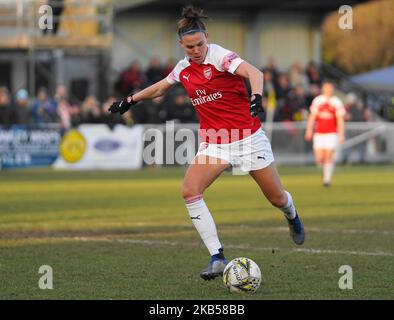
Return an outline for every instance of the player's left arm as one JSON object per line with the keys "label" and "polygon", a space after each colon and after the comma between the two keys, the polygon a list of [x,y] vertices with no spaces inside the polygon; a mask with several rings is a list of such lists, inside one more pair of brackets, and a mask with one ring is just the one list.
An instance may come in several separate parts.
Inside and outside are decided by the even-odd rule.
{"label": "player's left arm", "polygon": [[251,92],[252,96],[251,101],[250,112],[253,117],[257,116],[258,112],[263,112],[264,110],[262,106],[263,81],[263,73],[255,67],[247,62],[243,60],[240,64],[235,71],[235,75],[236,74],[243,77],[249,80],[251,88]]}
{"label": "player's left arm", "polygon": [[337,126],[339,142],[341,144],[343,144],[345,140],[345,138],[344,117],[341,115],[337,115]]}
{"label": "player's left arm", "polygon": [[238,67],[234,73],[248,79],[250,83],[252,95],[257,94],[262,95],[263,89],[263,73],[255,67],[244,60]]}
{"label": "player's left arm", "polygon": [[310,113],[307,120],[306,130],[305,135],[304,137],[306,141],[311,141],[313,137],[314,124],[315,124],[318,111],[319,97],[316,97],[312,102],[312,103],[310,107]]}
{"label": "player's left arm", "polygon": [[345,118],[346,111],[341,101],[337,98],[336,101],[336,111],[337,129],[339,141],[340,144],[343,144],[345,140],[345,122],[344,118]]}

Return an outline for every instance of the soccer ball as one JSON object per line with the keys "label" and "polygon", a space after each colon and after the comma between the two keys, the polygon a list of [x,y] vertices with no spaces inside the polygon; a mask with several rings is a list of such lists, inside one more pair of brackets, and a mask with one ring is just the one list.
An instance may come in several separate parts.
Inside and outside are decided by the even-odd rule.
{"label": "soccer ball", "polygon": [[255,293],[259,287],[261,283],[261,272],[259,266],[252,260],[248,258],[244,257],[240,257],[234,259],[227,264],[224,270],[223,275],[223,280],[226,287],[233,293]]}

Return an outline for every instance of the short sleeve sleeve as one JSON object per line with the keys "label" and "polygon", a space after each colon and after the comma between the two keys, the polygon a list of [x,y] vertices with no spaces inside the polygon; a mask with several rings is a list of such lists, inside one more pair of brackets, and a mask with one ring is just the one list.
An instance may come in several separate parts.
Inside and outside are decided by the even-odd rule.
{"label": "short sleeve sleeve", "polygon": [[321,101],[320,96],[316,97],[315,97],[312,102],[310,108],[310,113],[314,115],[316,115],[318,112],[320,101]]}
{"label": "short sleeve sleeve", "polygon": [[185,59],[181,60],[180,60],[174,68],[168,75],[166,78],[167,82],[170,84],[174,84],[178,82],[180,82],[179,76],[182,70],[186,68],[189,64]]}
{"label": "short sleeve sleeve", "polygon": [[210,58],[215,66],[219,71],[227,71],[233,75],[238,67],[244,60],[240,58],[238,54],[229,50],[214,44],[210,44]]}
{"label": "short sleeve sleeve", "polygon": [[335,113],[337,117],[344,117],[346,113],[346,111],[342,102],[338,97],[333,97],[333,102],[332,102],[335,108]]}

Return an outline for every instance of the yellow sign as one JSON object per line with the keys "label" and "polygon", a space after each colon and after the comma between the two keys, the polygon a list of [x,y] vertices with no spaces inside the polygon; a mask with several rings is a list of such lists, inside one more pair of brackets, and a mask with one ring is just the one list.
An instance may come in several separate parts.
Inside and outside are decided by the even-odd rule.
{"label": "yellow sign", "polygon": [[65,134],[62,139],[60,146],[60,153],[65,161],[71,163],[75,163],[82,159],[83,155],[85,154],[86,148],[86,140],[80,132],[76,130],[71,130]]}

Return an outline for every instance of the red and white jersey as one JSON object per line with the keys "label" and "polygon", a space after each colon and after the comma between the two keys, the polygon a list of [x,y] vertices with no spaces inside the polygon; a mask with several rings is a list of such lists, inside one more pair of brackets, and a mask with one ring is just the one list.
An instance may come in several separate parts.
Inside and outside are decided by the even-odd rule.
{"label": "red and white jersey", "polygon": [[342,102],[338,97],[332,96],[329,98],[323,95],[318,95],[320,96],[315,97],[311,104],[310,109],[311,113],[316,115],[316,120],[315,133],[337,133],[337,117],[344,117],[346,112]]}
{"label": "red and white jersey", "polygon": [[247,90],[243,78],[234,72],[243,61],[237,54],[221,47],[215,44],[209,44],[206,58],[202,64],[198,64],[190,60],[187,56],[182,60],[180,60],[173,70],[167,77],[167,81],[171,84],[178,82],[182,83],[193,105],[197,110],[200,120],[200,136],[203,141],[213,143],[230,143],[244,138],[256,132],[261,126],[259,118],[253,118],[249,113],[250,103]]}

